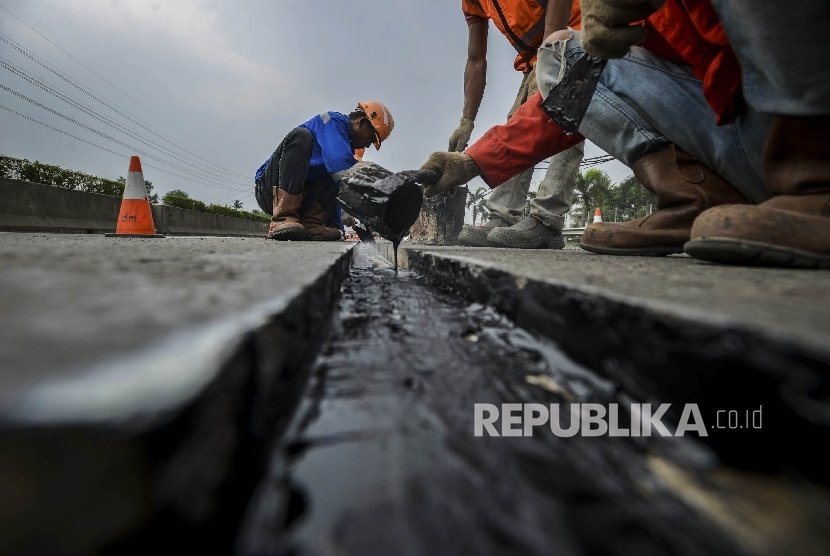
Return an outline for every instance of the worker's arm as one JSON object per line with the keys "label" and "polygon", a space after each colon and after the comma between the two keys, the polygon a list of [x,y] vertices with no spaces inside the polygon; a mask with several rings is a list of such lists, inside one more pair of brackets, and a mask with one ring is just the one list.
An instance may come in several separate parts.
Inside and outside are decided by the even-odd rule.
{"label": "worker's arm", "polygon": [[570,19],[573,0],[548,0],[545,18],[545,26],[544,37],[548,37],[552,33],[556,31],[566,29]]}
{"label": "worker's arm", "polygon": [[474,121],[477,115],[483,96],[486,84],[488,20],[481,18],[468,24],[468,56],[464,74],[464,106],[461,120],[458,127],[450,136],[448,150],[452,152],[460,152],[465,149],[470,139],[474,126]]}
{"label": "worker's arm", "polygon": [[476,117],[481,104],[486,84],[488,24],[488,20],[472,22],[468,27],[469,34],[468,39],[468,56],[464,74],[464,103],[463,116],[468,119],[474,121]]}
{"label": "worker's arm", "polygon": [[492,189],[510,178],[544,159],[561,152],[583,141],[584,137],[579,134],[568,135],[548,117],[542,108],[542,94],[537,91],[516,112],[506,124],[495,126],[486,132],[484,136],[463,153],[453,152],[434,152],[421,168],[437,176],[432,183],[427,182],[424,194],[429,197],[442,193],[467,182],[480,175]]}
{"label": "worker's arm", "polygon": [[494,126],[464,152],[473,159],[486,183],[491,187],[496,187],[515,175],[543,160],[581,142],[585,138],[579,134],[567,135],[558,125],[551,121],[542,108],[542,97],[540,92],[536,92],[517,111],[506,124]]}

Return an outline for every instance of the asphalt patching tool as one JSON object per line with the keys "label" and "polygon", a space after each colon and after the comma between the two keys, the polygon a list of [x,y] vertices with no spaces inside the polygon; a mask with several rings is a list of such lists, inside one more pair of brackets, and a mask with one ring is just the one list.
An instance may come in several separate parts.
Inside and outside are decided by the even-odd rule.
{"label": "asphalt patching tool", "polygon": [[[437,172],[431,171],[413,170],[394,173],[376,164],[363,161],[341,179],[338,200],[343,208],[360,222],[361,228],[376,233],[392,242],[395,249],[396,266],[397,270],[397,248],[419,216],[423,200],[423,190],[420,183],[432,183],[438,180]],[[371,236],[356,228],[360,237]]]}
{"label": "asphalt patching tool", "polygon": [[569,135],[577,133],[595,91],[602,72],[607,64],[607,60],[594,57],[586,51],[565,74],[559,82],[552,87],[542,106],[549,117]]}

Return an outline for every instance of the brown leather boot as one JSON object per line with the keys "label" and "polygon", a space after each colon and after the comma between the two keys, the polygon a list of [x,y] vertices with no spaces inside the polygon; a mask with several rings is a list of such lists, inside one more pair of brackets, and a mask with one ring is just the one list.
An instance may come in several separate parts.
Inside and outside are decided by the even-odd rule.
{"label": "brown leather boot", "polygon": [[617,223],[593,223],[586,227],[580,245],[583,249],[601,254],[622,255],[657,256],[683,252],[683,246],[688,241],[693,222],[700,213],[713,206],[735,203],[744,204],[749,202],[744,196],[706,166],[672,144],[668,149],[647,155],[635,162],[632,166],[635,175],[643,185],[657,195],[657,211],[651,215],[627,222]]}
{"label": "brown leather boot", "polygon": [[303,194],[291,194],[283,190],[278,187],[274,187],[274,209],[272,219],[269,227],[268,238],[278,240],[300,240],[304,239],[305,233],[305,228],[299,221],[298,211],[303,199]]}
{"label": "brown leather boot", "polygon": [[300,217],[300,222],[305,230],[305,239],[313,241],[340,241],[343,237],[339,229],[327,227],[324,224],[331,214],[325,210],[319,202],[315,201],[311,205],[308,211]]}
{"label": "brown leather boot", "polygon": [[719,207],[702,213],[694,223],[690,239],[684,250],[695,258],[719,263],[808,268],[830,268],[830,116],[799,118],[776,116],[769,132],[762,159],[766,181],[771,192],[777,196],[756,206],[748,207]]}

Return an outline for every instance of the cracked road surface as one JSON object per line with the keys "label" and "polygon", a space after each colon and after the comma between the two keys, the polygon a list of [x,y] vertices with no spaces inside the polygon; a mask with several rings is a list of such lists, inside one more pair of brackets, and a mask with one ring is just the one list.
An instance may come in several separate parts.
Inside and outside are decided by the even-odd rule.
{"label": "cracked road surface", "polygon": [[[800,503],[809,490],[774,479],[753,479],[719,468],[717,457],[694,439],[557,437],[541,426],[532,438],[473,436],[474,404],[596,402],[605,404],[627,400],[610,382],[570,361],[553,343],[529,334],[490,309],[433,289],[409,271],[398,275],[367,246],[358,249],[351,277],[346,281],[332,328],[292,425],[272,457],[269,471],[251,502],[236,546],[240,554],[399,555],[442,554],[722,554],[775,553],[777,531],[791,523],[785,511],[751,506],[761,493]],[[798,531],[806,554],[818,544],[809,526]],[[766,518],[778,523],[774,531],[759,531]],[[745,508],[732,517],[719,510],[735,505]]]}

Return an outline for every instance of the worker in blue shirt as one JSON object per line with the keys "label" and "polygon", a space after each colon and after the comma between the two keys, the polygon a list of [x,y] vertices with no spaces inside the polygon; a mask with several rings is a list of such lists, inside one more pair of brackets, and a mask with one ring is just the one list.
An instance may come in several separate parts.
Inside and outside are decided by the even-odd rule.
{"label": "worker in blue shirt", "polygon": [[[343,172],[356,164],[355,151],[374,144],[377,150],[391,132],[395,122],[384,105],[376,101],[360,102],[349,116],[338,112],[323,112],[289,132],[271,156],[258,170],[255,177],[255,196],[260,207],[273,215],[268,234],[269,238],[279,240],[342,240],[337,203],[338,183]],[[327,220],[335,227],[326,226]]]}

